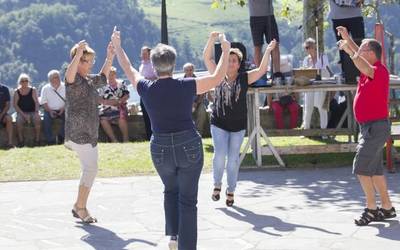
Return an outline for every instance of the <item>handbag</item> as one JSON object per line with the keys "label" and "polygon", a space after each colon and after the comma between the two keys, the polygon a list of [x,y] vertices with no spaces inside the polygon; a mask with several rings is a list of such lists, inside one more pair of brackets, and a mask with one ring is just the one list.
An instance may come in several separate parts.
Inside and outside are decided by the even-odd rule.
{"label": "handbag", "polygon": [[279,99],[279,103],[283,106],[285,106],[291,104],[293,101],[293,97],[290,95],[284,95],[286,96],[281,96]]}

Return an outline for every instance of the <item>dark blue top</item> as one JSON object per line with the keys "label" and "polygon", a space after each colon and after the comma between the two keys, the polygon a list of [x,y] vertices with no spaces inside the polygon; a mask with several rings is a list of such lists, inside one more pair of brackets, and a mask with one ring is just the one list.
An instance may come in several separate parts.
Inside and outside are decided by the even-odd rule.
{"label": "dark blue top", "polygon": [[143,79],[138,81],[137,89],[138,93],[141,97],[150,118],[153,133],[172,133],[192,129],[196,128],[195,127],[192,117],[192,107],[196,93],[196,82],[194,78],[176,79],[168,78],[152,81]]}
{"label": "dark blue top", "polygon": [[6,102],[10,102],[10,96],[9,89],[5,86],[1,84],[0,85],[0,112],[2,112],[5,107],[6,103]]}

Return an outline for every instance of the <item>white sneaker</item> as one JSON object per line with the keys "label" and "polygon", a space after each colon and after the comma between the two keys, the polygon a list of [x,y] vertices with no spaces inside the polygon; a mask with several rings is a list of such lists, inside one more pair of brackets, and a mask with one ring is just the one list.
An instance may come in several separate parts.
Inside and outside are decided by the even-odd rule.
{"label": "white sneaker", "polygon": [[168,244],[170,250],[177,250],[178,248],[178,244],[177,240],[170,240]]}

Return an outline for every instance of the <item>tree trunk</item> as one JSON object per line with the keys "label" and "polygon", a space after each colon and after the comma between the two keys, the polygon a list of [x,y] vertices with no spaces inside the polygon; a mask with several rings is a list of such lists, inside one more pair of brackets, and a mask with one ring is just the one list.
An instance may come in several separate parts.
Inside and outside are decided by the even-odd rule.
{"label": "tree trunk", "polygon": [[323,0],[303,0],[303,10],[304,8],[303,14],[304,40],[311,37],[316,40],[316,25],[318,22],[318,33],[319,51],[320,53],[324,51],[324,41],[323,36],[324,38],[323,22],[324,10],[323,6],[325,1]]}

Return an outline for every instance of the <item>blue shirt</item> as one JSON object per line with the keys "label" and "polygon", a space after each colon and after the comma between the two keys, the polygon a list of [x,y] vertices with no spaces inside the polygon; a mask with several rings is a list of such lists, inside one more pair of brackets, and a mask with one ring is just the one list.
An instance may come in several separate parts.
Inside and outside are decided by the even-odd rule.
{"label": "blue shirt", "polygon": [[195,127],[192,117],[192,107],[196,94],[196,82],[194,78],[177,79],[169,78],[159,79],[154,81],[142,79],[138,81],[137,89],[138,93],[142,99],[149,116],[153,133],[171,133],[178,132],[195,128]]}
{"label": "blue shirt", "polygon": [[9,102],[10,102],[10,96],[9,89],[5,86],[1,84],[0,85],[0,112],[2,112],[5,107],[6,103]]}

